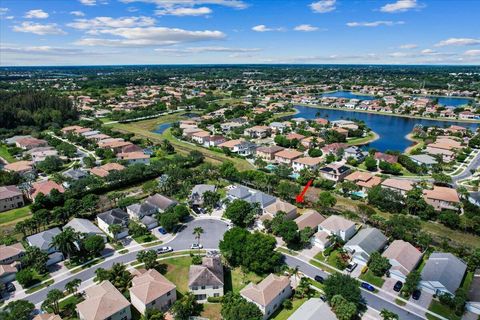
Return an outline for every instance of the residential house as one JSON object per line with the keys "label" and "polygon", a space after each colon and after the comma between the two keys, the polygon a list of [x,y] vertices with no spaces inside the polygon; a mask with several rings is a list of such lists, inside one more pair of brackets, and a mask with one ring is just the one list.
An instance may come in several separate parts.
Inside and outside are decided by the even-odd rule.
{"label": "residential house", "polygon": [[57,157],[58,159],[58,151],[55,149],[51,147],[38,147],[40,148],[35,148],[30,150],[24,153],[31,155],[31,160],[36,164],[43,161],[48,157]]}
{"label": "residential house", "polygon": [[244,124],[239,123],[235,122],[228,122],[220,124],[221,129],[224,133],[228,133],[236,128],[242,127]]}
{"label": "residential house", "polygon": [[131,303],[143,316],[147,309],[156,309],[162,311],[166,311],[176,300],[176,286],[156,270],[152,269],[149,270],[142,269],[133,271],[136,274],[132,280],[132,285],[129,290]]}
{"label": "residential house", "polygon": [[354,183],[359,187],[362,192],[366,193],[372,188],[380,184],[382,179],[379,177],[375,176],[368,172],[356,171],[345,177],[345,181],[349,181]]}
{"label": "residential house", "polygon": [[33,167],[33,161],[21,160],[19,161],[7,164],[2,168],[6,171],[17,173],[25,177],[34,177],[35,175],[35,171]]}
{"label": "residential house", "polygon": [[320,169],[319,170],[320,175],[324,178],[333,181],[337,183],[343,181],[344,178],[351,172],[350,168],[340,163],[332,163]]}
{"label": "residential house", "polygon": [[25,150],[29,150],[34,148],[43,147],[47,147],[48,145],[47,141],[44,140],[31,137],[23,137],[25,138],[20,138],[15,141],[15,145],[20,148]]}
{"label": "residential house", "polygon": [[202,265],[191,265],[189,271],[189,279],[188,286],[189,290],[195,297],[198,302],[206,302],[209,297],[219,297],[224,295],[224,274],[222,262],[219,256],[212,256],[210,257],[202,257]]}
{"label": "residential house", "polygon": [[[118,208],[117,208],[101,213],[97,215],[97,223],[99,228],[108,235],[113,238],[120,239],[125,238],[128,234],[128,229],[129,215],[125,212]],[[121,231],[115,235],[108,228],[113,225],[118,225],[122,227]]]}
{"label": "residential house", "polygon": [[382,189],[383,188],[392,190],[397,192],[404,196],[406,196],[407,192],[413,189],[413,181],[412,181],[401,179],[387,178],[389,179],[385,179],[381,184]]}
{"label": "residential house", "polygon": [[126,210],[131,219],[137,220],[145,226],[149,230],[150,230],[158,226],[158,221],[154,216],[158,211],[157,207],[152,205],[146,201],[142,203],[138,203],[127,206]]}
{"label": "residential house", "polygon": [[16,274],[20,265],[20,261],[25,253],[25,249],[22,244],[20,242],[10,245],[0,245],[0,284],[3,283],[3,284],[11,282],[15,280]]}
{"label": "residential house", "polygon": [[153,195],[146,198],[145,202],[157,208],[158,212],[162,213],[164,212],[171,207],[172,207],[178,204],[178,202],[174,200],[160,194],[157,193]]}
{"label": "residential house", "polygon": [[331,154],[337,155],[347,148],[348,148],[348,144],[342,143],[334,143],[326,145],[325,146],[321,148],[322,152],[326,155]]}
{"label": "residential house", "polygon": [[278,122],[273,122],[269,124],[269,126],[272,130],[273,132],[277,134],[281,134],[285,131],[287,127],[284,123]]}
{"label": "residential house", "polygon": [[106,164],[90,169],[90,172],[95,175],[102,178],[107,177],[111,172],[116,171],[121,171],[125,169],[126,168],[122,165],[117,163],[106,163]]}
{"label": "residential house", "polygon": [[474,273],[472,282],[469,289],[467,296],[466,310],[475,314],[480,315],[480,268],[476,269]]}
{"label": "residential house", "polygon": [[359,162],[363,161],[368,153],[363,151],[359,148],[355,146],[352,146],[345,149],[344,152],[343,158],[347,160],[350,158],[352,158]]}
{"label": "residential house", "polygon": [[284,150],[284,148],[279,146],[269,146],[267,147],[259,147],[257,148],[255,153],[257,158],[264,159],[262,160],[269,161],[273,161],[275,158],[275,154],[283,150]]}
{"label": "residential house", "polygon": [[466,263],[452,254],[450,253],[435,252],[430,255],[421,272],[421,280],[419,284],[419,287],[429,293],[439,295],[444,293],[454,295],[456,291],[460,286],[467,268]]}
{"label": "residential house", "polygon": [[240,295],[248,301],[254,303],[260,310],[264,316],[263,320],[267,319],[282,305],[283,301],[291,296],[292,291],[289,278],[286,276],[279,276],[271,274],[257,284],[250,283],[240,291]]}
{"label": "residential house", "polygon": [[135,164],[139,163],[144,164],[149,164],[150,160],[150,156],[146,154],[142,152],[119,153],[116,155],[118,160],[125,161],[129,164]]}
{"label": "residential house", "polygon": [[73,230],[82,234],[86,237],[89,237],[95,235],[103,237],[106,243],[107,239],[106,235],[94,224],[94,223],[89,220],[81,218],[74,218],[68,222],[63,228],[64,230],[69,227],[73,229]]}
{"label": "residential house", "polygon": [[319,224],[318,231],[314,236],[313,240],[313,244],[323,249],[327,248],[331,243],[330,236],[335,235],[339,237],[344,241],[348,241],[356,232],[356,228],[355,223],[340,216],[332,215]]}
{"label": "residential house", "polygon": [[338,320],[335,314],[331,309],[327,302],[322,301],[320,298],[310,298],[297,309],[287,320]]}
{"label": "residential house", "polygon": [[71,168],[63,172],[62,175],[63,176],[68,179],[75,181],[79,180],[88,176],[88,172],[84,170]]}
{"label": "residential house", "polygon": [[52,190],[56,190],[61,193],[65,193],[65,189],[60,185],[53,181],[49,180],[44,180],[46,181],[41,181],[33,183],[28,195],[31,200],[34,201],[38,194],[42,193],[42,194],[46,196],[50,194]]}
{"label": "residential house", "polygon": [[286,218],[291,220],[295,219],[298,215],[297,211],[297,207],[287,202],[283,201],[279,199],[275,199],[277,200],[273,203],[265,207],[262,214],[270,216],[272,218],[277,215],[278,212],[283,212],[286,214]]}
{"label": "residential house", "polygon": [[214,147],[218,146],[226,141],[225,137],[221,135],[210,135],[208,138],[204,139],[204,141],[203,145],[206,147]]}
{"label": "residential house", "polygon": [[206,131],[202,130],[200,131],[198,131],[191,134],[191,140],[195,142],[202,145],[206,143],[208,140],[209,135],[210,137],[210,133]]}
{"label": "residential house", "polygon": [[361,265],[366,265],[368,262],[372,253],[380,250],[384,247],[388,240],[386,236],[379,230],[375,228],[366,228],[360,230],[357,234],[344,245],[344,247],[352,256],[353,261]]}
{"label": "residential house", "polygon": [[327,119],[319,118],[315,118],[314,120],[318,125],[327,126],[329,122]]}
{"label": "residential house", "polygon": [[239,199],[239,200],[243,200],[248,197],[250,197],[252,193],[249,188],[239,185],[227,191],[227,198],[231,201]]}
{"label": "residential house", "polygon": [[413,271],[422,259],[422,253],[416,248],[408,242],[401,240],[394,240],[389,246],[383,253],[382,256],[388,259],[391,266],[389,271],[391,277],[395,279],[400,281],[405,282],[408,274]]}
{"label": "residential house", "polygon": [[422,166],[423,165],[427,167],[428,168],[430,168],[435,165],[438,164],[438,161],[433,157],[429,155],[421,154],[417,154],[419,155],[414,155],[410,156],[410,159],[415,163],[418,165]]}
{"label": "residential house", "polygon": [[0,186],[0,212],[1,212],[17,208],[23,207],[25,203],[24,204],[23,194],[16,186],[12,185],[8,186]]}
{"label": "residential house", "polygon": [[299,158],[304,155],[302,154],[304,153],[294,150],[290,149],[286,149],[275,153],[275,161],[280,164],[284,164],[290,166],[294,160]]}
{"label": "residential house", "polygon": [[457,192],[455,189],[446,187],[434,186],[432,190],[423,190],[423,196],[425,200],[428,204],[432,205],[436,211],[447,210],[445,209],[455,210],[459,210],[460,200]]}
{"label": "residential house", "polygon": [[268,194],[258,191],[254,190],[256,191],[251,191],[251,195],[243,199],[245,201],[253,205],[258,204],[259,208],[263,209],[272,204],[277,200],[277,198]]}
{"label": "residential house", "polygon": [[258,125],[250,128],[245,129],[244,134],[244,135],[249,137],[252,138],[264,138],[270,135],[271,131],[271,128],[267,126],[262,126]]}
{"label": "residential house", "polygon": [[131,320],[132,318],[130,306],[130,302],[123,296],[121,292],[112,285],[110,281],[104,280],[101,283],[88,288],[84,292],[85,300],[76,305],[76,309],[80,320]]}
{"label": "residential house", "polygon": [[317,211],[312,209],[307,209],[299,216],[294,220],[297,225],[299,230],[302,230],[308,227],[310,227],[315,233],[318,229],[319,224],[323,222],[326,218]]}
{"label": "residential house", "polygon": [[380,161],[389,162],[387,163],[393,164],[398,162],[398,156],[396,155],[387,154],[380,152],[375,152],[374,157],[375,160],[377,160],[377,162],[382,162]]}
{"label": "residential house", "polygon": [[286,139],[290,141],[295,140],[300,141],[305,138],[305,136],[294,132],[291,133],[286,136]]}
{"label": "residential house", "polygon": [[319,166],[322,161],[320,157],[301,157],[303,158],[298,158],[292,161],[292,168],[294,172],[299,172],[304,169],[308,170],[313,171],[317,170]]}
{"label": "residential house", "polygon": [[44,314],[39,314],[35,316],[32,320],[62,320],[62,318],[58,315],[51,313],[42,313]]}
{"label": "residential house", "polygon": [[57,227],[32,235],[26,238],[27,243],[31,246],[37,247],[48,254],[47,266],[60,262],[64,259],[63,254],[59,252],[59,251],[56,247],[52,246],[52,241],[55,236],[61,233],[61,230]]}
{"label": "residential house", "polygon": [[437,156],[441,157],[442,161],[446,163],[449,163],[455,160],[455,152],[450,150],[439,148],[428,147],[424,150],[430,155],[433,156]]}
{"label": "residential house", "polygon": [[203,197],[204,193],[208,191],[211,192],[215,192],[216,190],[216,186],[214,185],[203,184],[199,184],[194,186],[189,197],[189,200],[192,205],[196,205],[199,206],[203,205]]}
{"label": "residential house", "polygon": [[256,148],[256,145],[248,141],[246,141],[242,139],[238,139],[234,140],[230,140],[225,142],[218,145],[218,147],[222,148],[226,148],[232,152],[240,155],[247,156],[253,154]]}
{"label": "residential house", "polygon": [[98,147],[104,149],[111,149],[115,154],[123,151],[122,150],[122,149],[127,146],[132,145],[132,143],[127,141],[123,141],[118,140],[109,142],[104,142],[104,140],[103,140],[98,143]]}

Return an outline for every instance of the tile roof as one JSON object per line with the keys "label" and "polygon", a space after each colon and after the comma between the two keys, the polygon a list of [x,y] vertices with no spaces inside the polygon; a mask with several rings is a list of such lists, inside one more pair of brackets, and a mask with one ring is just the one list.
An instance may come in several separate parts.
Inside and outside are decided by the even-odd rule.
{"label": "tile roof", "polygon": [[32,199],[35,199],[38,194],[41,193],[45,195],[49,195],[51,191],[55,189],[59,191],[61,193],[65,192],[64,188],[60,185],[55,182],[50,180],[45,180],[47,181],[42,181],[33,183],[32,186],[31,192],[30,192]]}
{"label": "tile roof", "polygon": [[28,242],[31,246],[35,246],[39,248],[44,251],[48,251],[53,238],[57,235],[61,233],[61,230],[57,227],[50,229],[30,236],[26,238]]}
{"label": "tile roof", "polygon": [[23,194],[16,186],[12,185],[8,186],[0,186],[0,200],[7,199],[18,196],[20,196]]}
{"label": "tile roof", "polygon": [[223,266],[221,263],[220,257],[216,256],[214,257],[203,257],[202,261],[202,265],[191,265],[189,271],[189,280],[188,287],[197,286],[224,286],[224,275]]}
{"label": "tile roof", "polygon": [[355,226],[355,223],[340,216],[336,215],[332,215],[323,221],[320,225],[322,228],[331,231],[335,231],[346,230],[350,228]]}
{"label": "tile roof", "polygon": [[27,171],[31,171],[32,169],[33,162],[31,161],[30,161],[23,160],[19,161],[11,163],[5,165],[4,168],[7,171],[20,172]]}
{"label": "tile roof", "polygon": [[5,260],[17,256],[22,253],[25,252],[25,248],[23,247],[22,243],[19,242],[8,246],[4,245],[0,245],[0,260]]}
{"label": "tile roof", "polygon": [[432,190],[424,190],[423,193],[426,198],[431,199],[444,201],[448,202],[459,203],[460,201],[458,194],[456,190],[451,188],[436,186],[434,186]]}
{"label": "tile roof", "polygon": [[295,221],[300,231],[307,227],[316,228],[317,228],[319,224],[325,220],[325,217],[315,210],[311,209],[309,209],[305,211],[300,216],[295,219]]}
{"label": "tile roof", "polygon": [[258,284],[250,283],[240,291],[240,294],[248,299],[257,303],[262,306],[266,306],[270,303],[285,289],[290,285],[290,281],[288,277],[284,276],[278,276],[274,274],[270,274]]}
{"label": "tile roof", "polygon": [[408,180],[398,179],[388,178],[381,183],[382,186],[391,187],[389,188],[399,189],[405,191],[411,191],[409,190],[413,189],[413,182]]}
{"label": "tile roof", "polygon": [[130,295],[133,295],[143,303],[148,304],[176,288],[176,286],[166,278],[153,268],[149,270],[143,270],[139,272],[142,274],[135,276],[132,280],[132,285],[130,289],[129,288]]}
{"label": "tile roof", "polygon": [[422,253],[412,245],[408,242],[401,240],[394,240],[390,245],[383,253],[382,256],[396,261],[402,266],[398,269],[402,274],[406,275],[414,269],[422,257]]}
{"label": "tile roof", "polygon": [[295,159],[303,155],[303,153],[298,151],[289,149],[285,149],[285,150],[280,151],[275,154],[275,157],[279,157],[292,160],[293,159]]}
{"label": "tile roof", "polygon": [[264,209],[266,213],[271,215],[274,216],[280,211],[287,213],[287,214],[294,211],[296,212],[297,208],[297,207],[287,202],[277,199],[274,203],[268,206]]}

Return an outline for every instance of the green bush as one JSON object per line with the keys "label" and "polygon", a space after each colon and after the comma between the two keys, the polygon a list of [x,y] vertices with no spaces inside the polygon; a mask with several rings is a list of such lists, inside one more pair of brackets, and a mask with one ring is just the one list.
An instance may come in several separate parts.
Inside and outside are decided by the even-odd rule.
{"label": "green bush", "polygon": [[221,303],[223,301],[223,297],[221,296],[219,297],[209,297],[207,298],[207,302],[212,303]]}

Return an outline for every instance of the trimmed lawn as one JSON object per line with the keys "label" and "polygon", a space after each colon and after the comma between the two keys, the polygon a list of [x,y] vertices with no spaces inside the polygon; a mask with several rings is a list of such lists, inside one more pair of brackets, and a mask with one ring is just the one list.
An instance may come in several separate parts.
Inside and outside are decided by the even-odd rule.
{"label": "trimmed lawn", "polygon": [[329,273],[333,273],[338,272],[332,268],[326,266],[312,259],[309,263]]}
{"label": "trimmed lawn", "polygon": [[381,288],[383,285],[385,281],[385,280],[380,277],[376,276],[369,270],[368,271],[360,276],[360,279],[365,281],[371,284]]}
{"label": "trimmed lawn", "polygon": [[156,241],[154,241],[146,244],[142,244],[143,247],[147,248],[158,245],[164,243],[160,240]]}
{"label": "trimmed lawn", "polygon": [[[461,317],[457,316],[451,309],[446,306],[442,305],[439,301],[433,300],[428,309],[431,311],[436,313],[450,320],[461,320]],[[427,319],[437,319],[437,318],[431,315],[427,314]]]}
{"label": "trimmed lawn", "polygon": [[137,237],[133,237],[133,238],[138,244],[142,244],[142,243],[154,241],[156,239],[151,233],[145,235]]}
{"label": "trimmed lawn", "polygon": [[203,305],[203,310],[200,315],[202,317],[212,320],[221,320],[221,313],[220,315],[222,305],[219,303],[206,303],[204,304]]}
{"label": "trimmed lawn", "polygon": [[23,207],[14,209],[0,213],[0,224],[5,224],[16,220],[25,218],[31,215],[30,207],[29,206],[25,206]]}
{"label": "trimmed lawn", "polygon": [[315,258],[318,260],[323,261],[335,268],[343,270],[341,269],[345,269],[338,265],[337,260],[337,256],[339,255],[339,251],[337,250],[333,250],[328,257],[324,257],[322,252],[316,255]]}
{"label": "trimmed lawn", "polygon": [[167,259],[160,262],[167,266],[167,272],[165,275],[165,277],[174,283],[177,287],[177,292],[184,293],[188,292],[188,280],[189,268],[192,263],[192,257],[181,257],[177,258]]}
{"label": "trimmed lawn", "polygon": [[50,274],[41,275],[34,271],[34,279],[36,279],[36,283],[29,287],[28,288],[28,289],[24,291],[28,294],[35,292],[39,290],[47,287],[54,283],[53,279],[47,281],[43,283],[40,283],[50,278]]}
{"label": "trimmed lawn", "polygon": [[247,273],[244,275],[241,270],[241,268],[236,268],[234,269],[227,269],[225,273],[225,291],[232,291],[235,293],[237,293],[249,283],[251,282],[256,283],[260,282],[264,278],[252,272]]}
{"label": "trimmed lawn", "polygon": [[278,247],[276,250],[276,251],[287,254],[294,256],[297,256],[298,254],[298,253],[292,250],[284,248]]}
{"label": "trimmed lawn", "polygon": [[17,160],[10,154],[6,145],[0,145],[0,157],[2,158],[9,163],[16,162]]}
{"label": "trimmed lawn", "polygon": [[464,279],[463,280],[461,287],[462,288],[468,292],[469,289],[474,277],[474,273],[472,271],[468,271]]}
{"label": "trimmed lawn", "polygon": [[287,320],[305,301],[306,303],[307,298],[302,298],[304,299],[294,299],[292,302],[292,309],[288,310],[289,309],[284,309],[282,305],[277,311],[276,311],[271,319],[278,320]]}

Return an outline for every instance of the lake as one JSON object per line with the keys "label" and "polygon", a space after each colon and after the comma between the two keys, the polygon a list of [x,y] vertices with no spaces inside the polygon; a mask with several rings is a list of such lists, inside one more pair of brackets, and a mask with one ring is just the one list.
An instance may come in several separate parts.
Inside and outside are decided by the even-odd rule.
{"label": "lake", "polygon": [[374,96],[370,95],[366,95],[356,94],[350,91],[336,91],[334,92],[330,92],[322,94],[321,97],[327,97],[344,98],[349,99],[368,100],[372,100],[376,99]]}
{"label": "lake", "polygon": [[413,143],[404,137],[410,133],[416,124],[420,124],[426,126],[430,126],[447,127],[453,124],[476,129],[480,124],[462,123],[454,121],[443,121],[416,119],[402,117],[351,111],[328,109],[323,109],[304,106],[294,106],[300,112],[290,117],[302,117],[308,119],[321,118],[325,118],[329,120],[350,119],[355,119],[364,121],[366,125],[379,135],[379,139],[365,146],[367,148],[374,148],[381,151],[392,150],[396,150],[403,151],[407,148]]}
{"label": "lake", "polygon": [[172,127],[173,123],[172,122],[168,122],[166,123],[160,124],[153,132],[160,134],[161,134],[166,130],[171,127]]}

